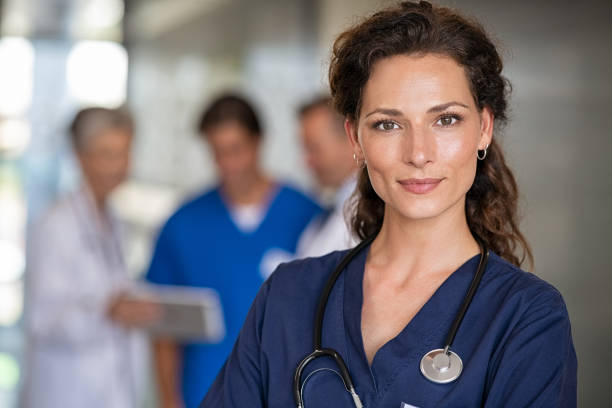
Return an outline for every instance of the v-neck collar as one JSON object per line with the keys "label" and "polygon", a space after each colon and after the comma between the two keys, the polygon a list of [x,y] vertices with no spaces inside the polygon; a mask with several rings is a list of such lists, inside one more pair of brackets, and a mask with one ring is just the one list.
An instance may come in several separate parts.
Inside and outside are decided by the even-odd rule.
{"label": "v-neck collar", "polygon": [[256,228],[249,231],[245,231],[238,226],[234,220],[231,213],[231,206],[225,197],[220,186],[216,189],[217,196],[224,213],[226,220],[233,228],[238,235],[245,237],[251,237],[257,235],[267,221],[273,207],[277,201],[281,193],[283,186],[274,182],[267,196],[262,210],[264,214]]}
{"label": "v-neck collar", "polygon": [[[343,314],[347,335],[347,362],[350,371],[355,372],[353,380],[357,382],[356,387],[362,397],[378,399],[394,381],[401,370],[409,365],[413,365],[417,371],[422,355],[434,348],[442,348],[445,337],[458,310],[476,270],[480,255],[476,255],[468,260],[450,275],[440,286],[397,336],[385,343],[376,353],[370,367],[365,354],[361,326],[363,298],[363,284],[365,263],[371,246],[368,246],[350,262],[344,273],[344,291]],[[360,383],[357,379],[370,378],[367,383]]]}

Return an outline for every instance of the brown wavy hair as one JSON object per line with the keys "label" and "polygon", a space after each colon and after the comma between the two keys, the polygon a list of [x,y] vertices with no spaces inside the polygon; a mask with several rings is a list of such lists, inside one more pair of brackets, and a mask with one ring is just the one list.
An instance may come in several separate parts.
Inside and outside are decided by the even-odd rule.
{"label": "brown wavy hair", "polygon": [[[480,24],[465,17],[446,7],[433,6],[427,1],[414,2],[406,1],[378,12],[341,34],[334,43],[329,73],[330,89],[336,109],[350,121],[357,122],[361,107],[363,91],[374,65],[382,59],[397,55],[422,54],[432,53],[453,58],[465,71],[478,110],[488,107],[495,117],[495,134],[507,123],[507,101],[511,86],[502,73],[503,64],[500,55]],[[466,197],[466,211],[467,221],[472,234],[500,256],[519,267],[526,259],[533,267],[533,256],[529,245],[519,228],[518,213],[519,192],[513,173],[506,164],[501,147],[494,139],[488,148],[486,158],[478,161],[475,179]],[[374,190],[368,177],[367,168],[363,168],[360,173],[351,216],[351,226],[355,234],[362,240],[378,232],[382,225],[384,214],[384,203]],[[520,249],[522,253],[520,257],[515,253]]]}

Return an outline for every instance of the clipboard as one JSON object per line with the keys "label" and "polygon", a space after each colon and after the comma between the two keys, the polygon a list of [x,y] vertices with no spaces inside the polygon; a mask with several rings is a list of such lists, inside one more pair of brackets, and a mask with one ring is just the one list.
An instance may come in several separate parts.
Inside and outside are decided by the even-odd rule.
{"label": "clipboard", "polygon": [[218,292],[211,288],[148,284],[141,284],[130,289],[128,296],[129,300],[150,302],[160,308],[161,316],[159,320],[148,326],[144,329],[154,336],[171,338],[175,340],[206,343],[218,343],[224,339],[226,331],[220,298]]}

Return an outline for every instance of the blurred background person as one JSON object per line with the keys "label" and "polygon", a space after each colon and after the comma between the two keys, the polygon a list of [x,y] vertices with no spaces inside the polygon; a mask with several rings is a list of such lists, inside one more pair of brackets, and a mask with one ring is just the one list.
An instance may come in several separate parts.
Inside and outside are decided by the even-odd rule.
{"label": "blurred background person", "polygon": [[219,293],[225,318],[226,336],[219,344],[180,344],[170,339],[157,339],[154,345],[162,407],[196,407],[204,396],[230,351],[249,308],[261,284],[278,261],[294,253],[299,235],[321,208],[311,200],[296,190],[267,176],[260,167],[259,153],[263,134],[259,119],[251,105],[241,97],[227,94],[219,97],[202,114],[198,130],[208,143],[214,157],[219,179],[219,185],[183,205],[167,222],[160,233],[147,277],[149,281],[158,284],[214,288]]}
{"label": "blurred background person", "polygon": [[89,108],[78,112],[70,128],[71,140],[83,174],[82,186],[59,201],[33,225],[27,255],[27,281],[26,288],[29,298],[27,327],[29,348],[28,360],[28,377],[24,394],[24,407],[107,408],[135,407],[134,386],[130,352],[131,341],[128,326],[143,324],[147,319],[148,308],[137,307],[133,308],[121,301],[121,292],[128,284],[122,252],[121,226],[107,205],[109,195],[127,177],[134,122],[125,110],[99,108]]}
{"label": "blurred background person", "polygon": [[327,204],[327,209],[314,219],[301,236],[298,244],[297,257],[313,257],[320,256],[335,250],[341,250],[352,246],[355,242],[350,233],[345,218],[345,206],[355,188],[356,179],[355,175],[357,166],[354,160],[351,146],[344,130],[343,118],[333,109],[330,96],[319,96],[301,107],[299,114],[300,135],[304,152],[305,161],[313,176]]}

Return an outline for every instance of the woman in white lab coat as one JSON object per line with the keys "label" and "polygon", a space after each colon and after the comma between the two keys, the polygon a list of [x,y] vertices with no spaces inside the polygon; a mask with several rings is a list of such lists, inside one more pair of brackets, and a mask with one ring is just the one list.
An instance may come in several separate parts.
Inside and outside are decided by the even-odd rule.
{"label": "woman in white lab coat", "polygon": [[127,283],[126,272],[121,250],[120,225],[107,206],[107,197],[126,177],[133,130],[131,118],[124,111],[90,107],[78,113],[71,127],[72,142],[83,172],[83,184],[81,188],[61,200],[33,225],[29,240],[26,286],[28,349],[24,407],[68,408],[126,408],[135,406],[135,396],[131,363],[129,326],[143,324],[147,319],[147,311],[123,300],[121,294]]}

